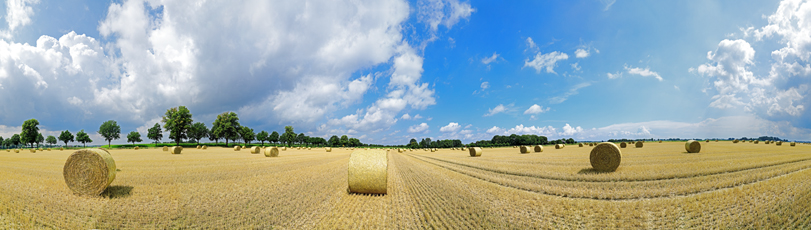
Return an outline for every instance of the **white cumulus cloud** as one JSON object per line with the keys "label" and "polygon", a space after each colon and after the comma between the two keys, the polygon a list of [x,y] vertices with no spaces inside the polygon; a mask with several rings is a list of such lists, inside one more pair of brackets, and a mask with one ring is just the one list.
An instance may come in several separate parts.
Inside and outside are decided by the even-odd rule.
{"label": "white cumulus cloud", "polygon": [[502,104],[500,104],[495,107],[491,109],[489,109],[487,114],[484,115],[485,117],[492,116],[496,114],[505,112],[509,109]]}
{"label": "white cumulus cloud", "polygon": [[545,108],[536,104],[531,105],[528,109],[524,111],[524,114],[538,114],[546,112],[550,110],[550,108]]}
{"label": "white cumulus cloud", "polygon": [[[643,69],[638,67],[630,67],[626,65],[624,68],[627,72],[629,74],[634,75],[638,75],[646,77],[652,76],[656,78],[658,80],[663,82],[663,78],[656,72],[652,71],[648,68],[647,67]],[[611,78],[611,76],[608,77]]]}
{"label": "white cumulus cloud", "polygon": [[555,66],[556,68],[556,63],[559,61],[568,59],[568,55],[566,53],[562,53],[557,51],[554,51],[549,53],[543,54],[539,51],[532,60],[528,59],[525,60],[524,67],[530,67],[535,69],[537,73],[540,73],[543,68],[548,73],[557,73],[553,70]]}
{"label": "white cumulus cloud", "polygon": [[450,122],[449,124],[440,128],[440,131],[443,132],[456,132],[462,128],[462,126],[455,122]]}
{"label": "white cumulus cloud", "polygon": [[410,126],[407,131],[410,133],[418,133],[428,131],[429,127],[430,126],[425,123],[422,123],[418,125]]}

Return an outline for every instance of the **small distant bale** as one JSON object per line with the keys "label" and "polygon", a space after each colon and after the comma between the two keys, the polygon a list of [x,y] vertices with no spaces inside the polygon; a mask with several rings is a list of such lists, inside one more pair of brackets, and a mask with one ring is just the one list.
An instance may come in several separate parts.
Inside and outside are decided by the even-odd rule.
{"label": "small distant bale", "polygon": [[281,151],[286,151],[287,149],[287,147],[283,147],[282,146]]}
{"label": "small distant bale", "polygon": [[796,145],[796,142],[790,142],[790,146],[793,147]]}
{"label": "small distant bale", "polygon": [[201,149],[202,148],[199,144],[198,146],[197,144],[196,149]]}
{"label": "small distant bale", "polygon": [[331,152],[332,151],[331,147],[325,147],[325,151],[327,152]]}
{"label": "small distant bale", "polygon": [[520,149],[520,153],[525,154],[530,153],[529,147],[527,146],[520,146],[519,149]]}
{"label": "small distant bale", "polygon": [[739,143],[739,140],[735,139],[737,140],[733,140],[733,143]]}
{"label": "small distant bale", "polygon": [[165,146],[163,147],[163,151],[169,151],[169,147]]}
{"label": "small distant bale", "polygon": [[759,140],[754,140],[753,142],[754,144],[758,144],[759,142]]}
{"label": "small distant bale", "polygon": [[641,148],[643,147],[643,143],[642,141],[638,141],[635,143],[635,147],[637,148]]}
{"label": "small distant bale", "polygon": [[62,147],[61,146],[59,150],[62,151],[65,149]]}
{"label": "small distant bale", "polygon": [[590,154],[590,162],[594,170],[608,172],[612,172],[616,170],[620,165],[622,156],[620,148],[618,148],[616,144],[608,142],[604,142],[599,144],[593,148]]}
{"label": "small distant bale", "polygon": [[234,146],[233,150],[236,151],[240,151],[241,150],[240,146]]}
{"label": "small distant bale", "polygon": [[467,148],[462,148],[462,151],[467,151]]}
{"label": "small distant bale", "polygon": [[590,148],[591,147],[594,146],[594,143],[589,143]]}
{"label": "small distant bale", "polygon": [[181,146],[170,147],[170,152],[173,154],[181,154],[181,153],[183,149],[183,147]]}
{"label": "small distant bale", "polygon": [[579,147],[584,147],[584,144],[582,143],[578,143]]}
{"label": "small distant bale", "polygon": [[512,146],[513,148],[517,148],[517,146]]}
{"label": "small distant bale", "polygon": [[20,151],[20,149],[15,149],[15,151],[14,149],[15,153],[19,153]]}
{"label": "small distant bale", "polygon": [[556,144],[555,147],[555,149],[562,149],[566,146],[563,144]]}
{"label": "small distant bale", "polygon": [[627,146],[628,145],[624,142],[621,142],[620,147],[622,148],[626,148]]}
{"label": "small distant bale", "polygon": [[482,149],[479,147],[472,147],[468,148],[469,153],[471,157],[480,157],[482,154]]}
{"label": "small distant bale", "polygon": [[662,140],[659,140],[658,143],[662,143]]}
{"label": "small distant bale", "polygon": [[351,153],[348,165],[348,191],[354,193],[379,194],[387,194],[387,188],[388,166],[387,168],[388,158],[386,152],[381,150],[360,150],[360,149]]}
{"label": "small distant bale", "polygon": [[135,150],[139,150],[139,146],[135,146],[134,149]]}
{"label": "small distant bale", "polygon": [[36,153],[37,150],[35,149],[30,149],[31,154],[32,153]]}
{"label": "small distant bale", "polygon": [[207,145],[203,145],[201,149],[206,150],[207,149]]}
{"label": "small distant bale", "polygon": [[63,176],[68,187],[74,194],[88,196],[98,196],[106,189],[115,178],[116,174],[116,167],[115,162],[111,155],[108,151],[101,149],[82,149],[71,154],[67,160],[63,168]]}
{"label": "small distant bale", "polygon": [[686,142],[685,147],[686,151],[689,153],[699,153],[701,148],[700,142],[699,142],[695,140],[690,140]]}
{"label": "small distant bale", "polygon": [[51,148],[47,148],[47,151],[51,151]]}
{"label": "small distant bale", "polygon": [[718,142],[718,140],[715,140],[715,142]]}
{"label": "small distant bale", "polygon": [[535,145],[534,148],[534,152],[543,152],[543,146],[539,145]]}
{"label": "small distant bale", "polygon": [[711,141],[708,139],[704,141],[707,143],[709,143]]}
{"label": "small distant bale", "polygon": [[276,147],[269,147],[264,149],[264,155],[267,157],[278,157],[279,153],[279,149]]}
{"label": "small distant bale", "polygon": [[431,152],[436,152],[436,149],[435,148],[431,148],[430,151]]}
{"label": "small distant bale", "polygon": [[782,145],[782,141],[778,141],[774,143],[778,146],[781,146]]}
{"label": "small distant bale", "polygon": [[250,148],[250,153],[252,154],[256,154],[260,153],[260,148],[256,146]]}

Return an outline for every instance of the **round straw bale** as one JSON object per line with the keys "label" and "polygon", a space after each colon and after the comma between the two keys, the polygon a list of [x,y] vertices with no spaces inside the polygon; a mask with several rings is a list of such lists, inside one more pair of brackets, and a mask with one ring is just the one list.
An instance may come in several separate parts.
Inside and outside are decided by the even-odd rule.
{"label": "round straw bale", "polygon": [[253,154],[257,154],[261,152],[260,151],[261,149],[259,147],[255,146],[250,148],[250,152]]}
{"label": "round straw bale", "polygon": [[609,172],[614,171],[620,166],[622,156],[620,148],[617,147],[616,144],[608,142],[604,142],[599,144],[593,148],[590,154],[590,162],[593,168],[598,171],[605,171]]}
{"label": "round straw bale", "polygon": [[101,149],[83,149],[76,151],[69,156],[63,168],[63,176],[68,187],[72,190],[74,194],[81,195],[97,196],[105,190],[115,178],[116,172],[116,167],[115,162],[111,155],[108,151]]}
{"label": "round straw bale", "polygon": [[279,149],[276,147],[269,147],[264,149],[264,155],[267,157],[278,157],[279,153]]}
{"label": "round straw bale", "polygon": [[19,153],[20,151],[20,149],[15,149],[15,153]]}
{"label": "round straw bale", "polygon": [[708,138],[707,140],[704,141],[708,143],[710,142]]}
{"label": "round straw bale", "polygon": [[380,150],[365,150],[359,149],[351,153],[348,165],[348,191],[355,193],[386,194],[387,192],[387,165],[388,161],[387,152]]}
{"label": "round straw bale", "polygon": [[60,151],[63,151],[65,149],[61,147],[60,146]]}
{"label": "round straw bale", "polygon": [[740,141],[736,139],[732,141],[734,142],[732,143],[737,143]]}
{"label": "round straw bale", "polygon": [[543,152],[543,146],[539,145],[535,145],[534,148],[534,152]]}
{"label": "round straw bale", "polygon": [[201,149],[206,150],[207,149],[207,145],[203,145]]}
{"label": "round straw bale", "polygon": [[659,140],[659,143],[662,143],[662,140]]}
{"label": "round straw bale", "polygon": [[169,148],[166,146],[164,146],[163,149],[163,151],[169,151]]}
{"label": "round straw bale", "polygon": [[530,150],[528,146],[520,146],[520,153],[524,154],[529,153],[530,153]]}
{"label": "round straw bale", "polygon": [[471,157],[480,157],[482,154],[482,149],[479,147],[469,147],[468,150],[470,154]]}
{"label": "round straw bale", "polygon": [[173,154],[181,154],[181,153],[183,149],[183,147],[181,146],[170,147],[170,152]]}
{"label": "round straw bale", "polygon": [[718,140],[715,140],[715,142],[718,142]]}
{"label": "round straw bale", "polygon": [[793,147],[796,145],[796,142],[790,142],[790,146]]}
{"label": "round straw bale", "polygon": [[139,150],[139,146],[135,146],[134,149],[135,150]]}
{"label": "round straw bale", "polygon": [[686,142],[685,147],[686,151],[689,153],[699,153],[701,148],[700,142],[694,140],[690,140]]}
{"label": "round straw bale", "polygon": [[565,145],[561,144],[556,144],[555,147],[555,149],[561,149],[565,147]]}
{"label": "round straw bale", "polygon": [[625,142],[621,142],[620,147],[622,148],[626,148],[627,144]]}
{"label": "round straw bale", "polygon": [[513,148],[517,148],[517,146],[512,146]]}
{"label": "round straw bale", "polygon": [[579,145],[578,143],[579,147],[583,147],[584,146],[583,143],[579,143]]}
{"label": "round straw bale", "polygon": [[776,144],[777,146],[781,146],[782,145],[782,141],[777,141]]}
{"label": "round straw bale", "polygon": [[635,147],[637,148],[641,148],[643,147],[643,143],[642,141],[638,141],[635,143]]}
{"label": "round straw bale", "polygon": [[436,149],[435,148],[431,148],[430,151],[431,152],[436,152]]}
{"label": "round straw bale", "polygon": [[330,152],[333,150],[329,147],[325,147],[326,152]]}
{"label": "round straw bale", "polygon": [[37,150],[35,149],[30,149],[31,154],[32,153],[36,153]]}
{"label": "round straw bale", "polygon": [[233,150],[235,151],[239,151],[240,150],[240,146],[234,146]]}
{"label": "round straw bale", "polygon": [[752,143],[757,144],[759,143],[759,140],[756,140]]}
{"label": "round straw bale", "polygon": [[282,147],[281,149],[282,151],[286,151],[287,149],[287,147]]}
{"label": "round straw bale", "polygon": [[51,151],[51,148],[47,148],[47,151]]}

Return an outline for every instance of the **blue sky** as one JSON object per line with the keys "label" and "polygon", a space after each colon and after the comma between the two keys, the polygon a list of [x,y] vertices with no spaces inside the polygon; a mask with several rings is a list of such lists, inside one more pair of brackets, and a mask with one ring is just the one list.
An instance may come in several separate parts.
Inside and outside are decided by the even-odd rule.
{"label": "blue sky", "polygon": [[799,140],[811,140],[808,89],[811,73],[811,25],[801,19],[811,17],[811,4],[806,1],[504,1],[421,0],[417,1],[245,1],[235,2],[157,1],[86,1],[10,0],[0,6],[0,136],[7,137],[19,132],[23,120],[37,117],[45,134],[56,135],[62,130],[95,132],[104,120],[117,120],[124,133],[135,130],[144,134],[170,106],[186,105],[198,120],[210,126],[217,114],[227,111],[237,111],[242,124],[256,130],[281,131],[286,124],[311,136],[350,135],[365,143],[404,144],[411,138],[460,139],[465,143],[513,133],[544,135],[552,139],[603,140],[611,138],[717,138],[770,135]]}

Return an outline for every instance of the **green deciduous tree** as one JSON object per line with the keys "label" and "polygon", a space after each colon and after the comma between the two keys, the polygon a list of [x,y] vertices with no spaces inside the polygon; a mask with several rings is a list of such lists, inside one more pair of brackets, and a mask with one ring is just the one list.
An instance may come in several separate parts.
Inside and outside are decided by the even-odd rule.
{"label": "green deciduous tree", "polygon": [[259,132],[256,136],[257,141],[259,141],[263,144],[261,145],[264,146],[264,142],[268,140],[268,135],[269,135],[266,131],[262,130],[264,131]]}
{"label": "green deciduous tree", "polygon": [[60,133],[59,140],[65,143],[65,147],[67,147],[68,143],[68,142],[72,142],[74,141],[74,137],[72,133],[71,133],[67,130],[66,130]]}
{"label": "green deciduous tree", "polygon": [[335,135],[334,135],[329,139],[328,144],[333,147],[338,147],[340,144],[340,139]]}
{"label": "green deciduous tree", "polygon": [[286,133],[282,134],[282,142],[284,142],[288,145],[286,146],[291,146],[292,143],[295,142],[296,137],[297,137],[292,126],[285,126],[285,132]]}
{"label": "green deciduous tree", "polygon": [[57,141],[56,137],[55,137],[51,135],[49,135],[46,139],[46,143],[50,145],[53,145],[57,143]]}
{"label": "green deciduous tree", "polygon": [[296,142],[298,142],[300,144],[305,144],[305,142],[307,139],[306,135],[304,133],[300,133],[300,134],[296,136]]}
{"label": "green deciduous tree", "polygon": [[147,137],[152,140],[154,140],[156,144],[163,138],[163,136],[161,127],[157,122],[152,128],[148,129],[148,133]]}
{"label": "green deciduous tree", "polygon": [[238,135],[240,128],[239,119],[236,113],[232,112],[225,112],[217,116],[217,117],[213,124],[211,131],[216,137],[225,139],[226,143],[226,148],[228,145],[228,139],[235,140]]}
{"label": "green deciduous tree", "polygon": [[348,137],[346,135],[342,135],[340,139],[340,142],[341,146],[347,146],[349,141]]}
{"label": "green deciduous tree", "polygon": [[201,122],[195,122],[191,127],[188,134],[190,139],[196,140],[196,141],[199,146],[199,141],[204,138],[208,137],[209,133],[209,131],[205,124]]}
{"label": "green deciduous tree", "polygon": [[267,140],[272,143],[279,142],[279,133],[275,131],[274,131],[268,136]]}
{"label": "green deciduous tree", "polygon": [[241,138],[245,141],[246,144],[250,144],[250,142],[256,139],[256,135],[252,129],[245,126],[242,126],[239,133]]}
{"label": "green deciduous tree", "polygon": [[121,133],[120,127],[115,120],[108,120],[101,125],[98,131],[98,132],[104,139],[108,141],[108,147],[112,146],[111,145],[111,140],[115,140],[120,138],[120,131]]}
{"label": "green deciduous tree", "polygon": [[35,119],[31,119],[24,121],[24,122],[22,126],[22,131],[20,135],[20,140],[22,143],[29,144],[33,147],[35,142],[36,144],[37,142],[37,138],[39,134],[39,127],[38,129],[39,122]]}
{"label": "green deciduous tree", "polygon": [[36,140],[37,146],[35,147],[39,148],[42,143],[44,143],[45,139],[41,133],[38,133],[37,136]]}
{"label": "green deciduous tree", "polygon": [[168,109],[165,114],[162,118],[162,122],[164,122],[164,128],[170,133],[169,138],[175,141],[177,146],[184,138],[185,140],[193,122],[192,115],[188,109],[184,106],[180,106]]}
{"label": "green deciduous tree", "polygon": [[14,134],[10,139],[10,143],[16,147],[17,146],[22,143],[21,138],[22,137],[18,134]]}
{"label": "green deciduous tree", "polygon": [[90,143],[94,142],[90,138],[88,134],[84,132],[84,130],[83,129],[76,133],[76,141],[84,144],[82,145],[85,147],[86,147],[86,143]]}
{"label": "green deciduous tree", "polygon": [[135,142],[142,142],[141,135],[140,133],[136,131],[131,131],[127,136],[127,142],[129,142],[133,143],[134,146]]}

